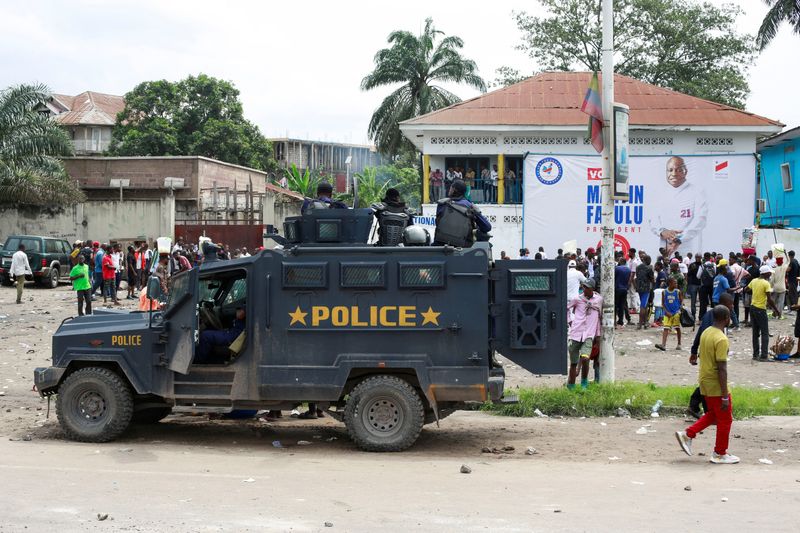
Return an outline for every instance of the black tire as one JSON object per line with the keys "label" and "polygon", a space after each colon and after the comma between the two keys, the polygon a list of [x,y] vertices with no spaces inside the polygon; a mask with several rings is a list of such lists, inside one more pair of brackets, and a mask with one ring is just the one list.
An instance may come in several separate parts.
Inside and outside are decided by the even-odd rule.
{"label": "black tire", "polygon": [[163,407],[154,407],[136,411],[134,411],[132,418],[132,423],[137,424],[154,424],[159,422],[172,413],[172,407],[168,406]]}
{"label": "black tire", "polygon": [[57,288],[59,283],[59,277],[60,273],[58,267],[52,267],[47,280],[46,287],[53,289]]}
{"label": "black tire", "polygon": [[120,436],[129,426],[133,412],[133,394],[127,382],[112,370],[98,367],[88,367],[73,372],[59,386],[56,402],[56,412],[61,426],[69,439],[84,442],[107,442]]}
{"label": "black tire", "polygon": [[9,277],[4,276],[0,277],[0,283],[4,286],[11,286],[15,283],[10,279],[10,277]]}
{"label": "black tire", "polygon": [[424,405],[417,391],[406,381],[395,376],[379,375],[366,378],[351,391],[345,407],[344,419],[349,435],[358,447],[366,451],[377,452],[393,452],[402,451],[412,446],[417,439],[422,429],[424,421]]}

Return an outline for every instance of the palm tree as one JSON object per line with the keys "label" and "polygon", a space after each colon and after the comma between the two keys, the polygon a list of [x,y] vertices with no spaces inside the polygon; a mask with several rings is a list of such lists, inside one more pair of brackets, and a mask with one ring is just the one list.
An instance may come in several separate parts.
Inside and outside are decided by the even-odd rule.
{"label": "palm tree", "polygon": [[73,149],[67,133],[45,115],[35,109],[50,97],[50,90],[41,84],[12,86],[0,92],[0,203],[50,206],[73,204],[83,199],[83,194],[76,184],[70,181],[59,157],[72,155]]}
{"label": "palm tree", "polygon": [[361,89],[367,91],[384,85],[403,84],[387,96],[373,114],[368,130],[370,137],[382,153],[396,155],[402,147],[411,147],[403,137],[398,126],[399,122],[460,102],[460,98],[435,83],[463,83],[482,91],[487,89],[483,79],[476,74],[477,67],[474,61],[464,58],[459,51],[463,46],[463,40],[455,36],[440,37],[444,33],[434,28],[432,19],[428,18],[422,33],[418,36],[406,31],[394,31],[387,37],[391,47],[380,50],[375,56],[375,69],[361,81]]}
{"label": "palm tree", "polygon": [[763,21],[756,37],[756,44],[759,50],[763,50],[771,41],[777,33],[779,27],[782,22],[788,22],[792,29],[793,33],[800,35],[800,0],[764,0],[770,8]]}

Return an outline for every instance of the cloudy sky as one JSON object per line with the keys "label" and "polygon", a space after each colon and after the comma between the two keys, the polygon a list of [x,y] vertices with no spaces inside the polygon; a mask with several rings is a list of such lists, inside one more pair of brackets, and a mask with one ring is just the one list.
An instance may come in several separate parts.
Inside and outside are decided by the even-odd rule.
{"label": "cloudy sky", "polygon": [[[388,33],[398,28],[419,32],[427,16],[433,17],[436,26],[448,34],[457,34],[465,40],[464,54],[476,61],[484,78],[491,80],[497,67],[507,64],[528,73],[536,68],[524,54],[514,49],[520,38],[511,11],[542,11],[535,1],[497,0],[490,2],[438,0],[407,0],[399,4],[359,1],[248,2],[244,1],[125,1],[89,0],[17,2],[3,2],[0,13],[0,87],[39,80],[56,92],[74,94],[87,90],[123,95],[141,81],[159,79],[177,80],[201,72],[234,82],[241,92],[247,118],[258,124],[268,137],[287,136],[358,143],[367,143],[366,129],[371,113],[389,89],[362,93],[359,88],[361,78],[372,69],[374,53],[385,45]],[[796,97],[800,74],[796,67],[800,40],[784,26],[774,42],[749,70],[751,92],[747,110],[796,126],[800,124],[800,110]],[[767,8],[761,0],[735,0],[747,13],[739,20],[740,31],[754,34]],[[463,98],[474,96],[476,92],[462,87],[454,89]]]}

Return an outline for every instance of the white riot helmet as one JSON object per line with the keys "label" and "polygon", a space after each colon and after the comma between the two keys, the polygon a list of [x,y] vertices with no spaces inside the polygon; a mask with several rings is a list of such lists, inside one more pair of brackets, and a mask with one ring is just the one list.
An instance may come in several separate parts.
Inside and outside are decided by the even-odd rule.
{"label": "white riot helmet", "polygon": [[430,245],[431,241],[430,235],[426,228],[418,225],[412,225],[405,228],[403,235],[403,241],[406,246],[426,246]]}

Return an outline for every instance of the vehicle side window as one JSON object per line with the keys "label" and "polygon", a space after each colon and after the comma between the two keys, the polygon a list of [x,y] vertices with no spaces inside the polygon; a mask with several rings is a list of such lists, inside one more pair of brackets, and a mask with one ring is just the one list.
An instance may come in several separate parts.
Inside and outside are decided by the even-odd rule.
{"label": "vehicle side window", "polygon": [[212,278],[200,280],[199,285],[199,301],[213,301],[215,295],[219,289],[219,281],[215,279]]}
{"label": "vehicle side window", "polygon": [[64,241],[60,241],[62,250],[62,254],[63,253],[68,255],[71,254],[72,250],[71,246],[66,242]]}
{"label": "vehicle side window", "polygon": [[45,252],[47,253],[58,254],[62,253],[60,246],[60,242],[56,240],[46,239],[45,242]]}
{"label": "vehicle side window", "polygon": [[39,239],[22,239],[22,243],[26,246],[26,252],[42,252],[42,241]]}
{"label": "vehicle side window", "polygon": [[223,305],[228,305],[237,302],[245,300],[247,290],[246,279],[238,279],[234,281],[234,282],[229,292],[224,301]]}

